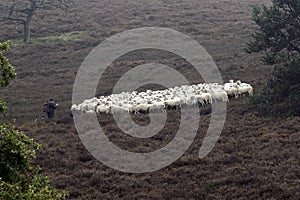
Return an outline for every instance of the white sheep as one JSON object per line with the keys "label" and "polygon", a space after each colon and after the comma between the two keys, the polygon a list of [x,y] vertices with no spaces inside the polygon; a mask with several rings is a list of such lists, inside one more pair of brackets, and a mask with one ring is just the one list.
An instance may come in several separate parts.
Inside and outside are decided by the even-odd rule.
{"label": "white sheep", "polygon": [[207,104],[211,104],[212,102],[212,97],[210,93],[204,92],[201,94],[206,105]]}
{"label": "white sheep", "polygon": [[138,104],[140,105],[136,105],[136,109],[137,113],[149,113],[149,111],[152,106],[152,104]]}
{"label": "white sheep", "polygon": [[132,93],[124,92],[117,94],[112,94],[109,96],[102,96],[98,98],[93,98],[89,100],[86,100],[82,103],[78,105],[72,105],[71,110],[74,111],[92,112],[96,111],[98,113],[118,113],[122,112],[135,113],[149,113],[150,110],[157,111],[164,111],[167,109],[178,109],[184,105],[191,106],[209,104],[220,101],[229,102],[229,96],[233,96],[237,98],[242,95],[253,95],[253,89],[251,85],[243,83],[239,80],[235,83],[232,79],[227,83],[220,85],[216,83],[207,84],[187,85],[177,86],[173,88],[155,91],[149,90],[139,93],[135,91],[131,92]]}
{"label": "white sheep", "polygon": [[93,110],[88,110],[86,111],[85,112],[85,113],[90,114],[94,114],[96,112]]}
{"label": "white sheep", "polygon": [[110,106],[100,105],[98,105],[96,111],[97,113],[102,114],[106,113],[106,114],[110,113]]}
{"label": "white sheep", "polygon": [[79,111],[79,109],[77,105],[75,103],[73,106],[72,104],[71,111]]}
{"label": "white sheep", "polygon": [[197,101],[197,103],[201,103],[199,104],[203,105],[205,104],[205,100],[201,92],[200,94],[198,94],[194,96]]}
{"label": "white sheep", "polygon": [[238,88],[239,92],[241,95],[245,94],[251,96],[253,96],[253,87],[251,85],[247,84],[245,84],[241,83]]}
{"label": "white sheep", "polygon": [[91,110],[95,111],[97,106],[97,103],[93,101],[94,102],[89,103],[87,106],[87,110]]}
{"label": "white sheep", "polygon": [[151,112],[152,110],[155,111],[163,111],[164,113],[165,109],[165,103],[162,101],[156,101],[151,105],[154,105],[150,108]]}
{"label": "white sheep", "polygon": [[127,111],[128,112],[127,110],[120,106],[116,105],[112,105],[110,111],[112,114],[122,113]]}
{"label": "white sheep", "polygon": [[238,97],[240,93],[238,89],[238,85],[234,83],[225,83],[224,85],[224,89],[230,97],[233,96],[236,98],[238,98]]}
{"label": "white sheep", "polygon": [[216,103],[220,101],[227,102],[229,102],[229,100],[227,92],[223,90],[217,89],[213,90],[211,90],[212,99],[216,102],[214,103]]}
{"label": "white sheep", "polygon": [[176,109],[180,108],[180,99],[177,97],[173,99],[169,99],[165,101],[165,107],[168,109]]}

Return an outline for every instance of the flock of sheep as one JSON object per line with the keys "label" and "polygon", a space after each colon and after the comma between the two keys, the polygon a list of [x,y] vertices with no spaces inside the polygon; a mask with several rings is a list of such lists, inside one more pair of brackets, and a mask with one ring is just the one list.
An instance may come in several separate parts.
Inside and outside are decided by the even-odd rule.
{"label": "flock of sheep", "polygon": [[73,111],[78,111],[90,113],[95,112],[99,114],[105,114],[103,113],[111,114],[123,112],[134,113],[132,114],[155,112],[176,109],[186,106],[187,107],[209,104],[219,102],[219,101],[228,102],[230,97],[237,98],[244,95],[253,95],[253,89],[251,85],[237,81],[231,80],[223,85],[216,84],[218,83],[208,84],[185,85],[167,89],[155,91],[149,90],[139,93],[135,91],[131,92],[132,93],[125,92],[118,94],[113,94],[109,96],[102,96],[98,98],[93,98],[89,100],[86,100],[82,103],[78,105],[73,105],[71,109]]}

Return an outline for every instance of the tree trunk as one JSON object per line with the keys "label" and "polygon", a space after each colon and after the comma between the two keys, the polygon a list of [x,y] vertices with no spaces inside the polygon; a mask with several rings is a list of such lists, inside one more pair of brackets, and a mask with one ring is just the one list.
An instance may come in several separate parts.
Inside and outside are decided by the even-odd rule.
{"label": "tree trunk", "polygon": [[27,14],[26,19],[24,23],[24,40],[23,38],[24,43],[30,43],[31,41],[30,25],[32,18],[35,13],[35,11],[37,7],[36,5],[37,1],[35,0],[31,0],[31,5],[29,9],[27,10]]}
{"label": "tree trunk", "polygon": [[30,27],[30,22],[32,21],[28,20],[24,22],[24,40],[23,38],[24,43],[29,43],[31,42]]}

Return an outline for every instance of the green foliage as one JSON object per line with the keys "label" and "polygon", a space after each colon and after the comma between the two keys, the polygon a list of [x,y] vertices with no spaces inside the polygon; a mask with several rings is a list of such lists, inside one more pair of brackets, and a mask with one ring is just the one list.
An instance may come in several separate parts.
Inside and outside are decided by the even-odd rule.
{"label": "green foliage", "polygon": [[11,44],[11,42],[3,42],[5,43],[0,43],[0,71],[1,75],[0,78],[0,87],[4,87],[8,85],[12,79],[14,79],[16,76],[15,69],[9,62],[9,61],[3,54],[4,51],[8,51]]}
{"label": "green foliage", "polygon": [[2,181],[14,183],[21,179],[26,179],[24,172],[30,168],[29,162],[30,158],[35,158],[35,150],[33,149],[38,149],[40,146],[36,143],[34,143],[32,139],[30,139],[23,133],[13,129],[11,126],[0,123],[0,151],[1,155],[0,160],[1,166],[0,164],[0,169]]}
{"label": "green foliage", "polygon": [[[11,125],[7,125],[0,122],[0,199],[6,200],[10,199],[23,200],[39,200],[50,199],[57,200],[66,198],[66,192],[59,192],[49,184],[49,178],[40,174],[40,170],[39,167],[32,167],[30,163],[32,159],[36,157],[36,152],[41,146],[35,142],[22,132],[18,131]],[[8,85],[12,79],[16,77],[16,74],[13,66],[9,64],[8,60],[4,57],[2,52],[8,50],[10,43],[0,43],[0,56],[1,66],[0,87],[4,87]],[[0,112],[5,112],[7,109],[5,102],[0,99]]]}
{"label": "green foliage", "polygon": [[[4,87],[8,85],[10,82],[10,81],[16,77],[15,68],[10,64],[8,59],[3,55],[3,52],[8,51],[11,44],[11,43],[9,40],[8,42],[0,43],[0,87]],[[7,107],[5,102],[0,98],[0,113],[5,114],[7,111]]]}
{"label": "green foliage", "polygon": [[250,53],[257,52],[264,52],[263,62],[268,65],[273,65],[274,67],[272,74],[272,78],[268,81],[263,93],[259,96],[253,98],[252,102],[263,114],[282,115],[300,115],[299,105],[300,93],[300,9],[300,0],[272,0],[273,4],[271,7],[261,6],[257,5],[253,7],[252,17],[258,26],[258,30],[252,34],[252,39],[247,43],[246,52]]}
{"label": "green foliage", "polygon": [[0,122],[0,199],[34,199],[61,199],[65,197],[66,193],[60,193],[49,184],[49,178],[39,174],[40,170],[38,167],[33,167],[29,164],[31,159],[35,158],[36,152],[41,146],[35,142],[23,133],[17,130],[15,130],[13,126],[9,125],[5,125]]}
{"label": "green foliage", "polygon": [[273,5],[269,8],[263,5],[261,6],[257,5],[253,6],[252,18],[259,27],[259,30],[252,34],[252,40],[248,42],[246,50],[248,53],[257,52],[265,52],[264,61],[267,64],[274,64],[281,63],[283,57],[291,57],[295,54],[300,54],[300,49],[299,45],[300,41],[300,0],[273,0]]}
{"label": "green foliage", "polygon": [[7,106],[5,102],[6,101],[3,101],[0,97],[0,113],[5,114],[7,113]]}

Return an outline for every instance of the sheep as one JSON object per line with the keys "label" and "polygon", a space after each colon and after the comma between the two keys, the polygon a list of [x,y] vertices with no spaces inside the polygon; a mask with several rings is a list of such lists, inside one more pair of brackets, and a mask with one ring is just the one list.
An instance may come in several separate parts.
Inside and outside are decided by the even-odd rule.
{"label": "sheep", "polygon": [[88,104],[86,103],[82,103],[78,105],[78,110],[82,111],[86,111],[90,109],[88,109]]}
{"label": "sheep", "polygon": [[244,83],[242,83],[239,79],[236,83],[238,86],[239,93],[242,97],[244,94],[251,96],[253,95],[253,89],[251,85]]}
{"label": "sheep", "polygon": [[197,101],[197,103],[200,103],[202,105],[206,104],[205,103],[204,97],[203,97],[202,93],[199,94],[194,96]]}
{"label": "sheep", "polygon": [[93,110],[88,110],[86,111],[85,112],[85,113],[90,114],[94,114],[96,112]]}
{"label": "sheep", "polygon": [[251,96],[253,96],[253,87],[251,85],[243,83],[241,83],[238,88],[239,92],[241,96],[245,94]]}
{"label": "sheep", "polygon": [[75,104],[73,106],[72,104],[71,111],[79,111],[79,107]]}
{"label": "sheep", "polygon": [[123,113],[123,112],[127,111],[127,110],[120,106],[116,105],[112,105],[110,110],[111,114]]}
{"label": "sheep", "polygon": [[97,113],[102,114],[106,113],[106,114],[110,113],[110,106],[100,105],[98,105],[96,111]]}
{"label": "sheep", "polygon": [[94,102],[92,102],[87,105],[87,109],[90,110],[96,111],[97,103],[93,101]]}
{"label": "sheep", "polygon": [[201,90],[205,93],[208,93],[210,89],[210,85],[208,84],[203,84],[203,89]]}
{"label": "sheep", "polygon": [[137,113],[143,113],[141,114],[149,113],[149,111],[152,106],[152,104],[138,104],[137,106],[136,104],[136,109]]}
{"label": "sheep", "polygon": [[216,104],[218,101],[229,102],[229,100],[227,92],[223,90],[217,89],[215,90],[211,90],[212,99],[215,101]]}
{"label": "sheep", "polygon": [[238,89],[238,85],[233,83],[225,83],[224,88],[224,89],[227,93],[229,97],[235,96],[233,97],[237,98],[238,98],[238,97],[240,93]]}
{"label": "sheep", "polygon": [[131,104],[127,103],[128,104],[123,104],[122,107],[129,113],[131,113],[136,114],[137,110],[136,112],[136,105]]}
{"label": "sheep", "polygon": [[175,109],[175,110],[179,108],[180,108],[180,100],[177,96],[177,98],[171,99],[165,101],[165,105],[166,109]]}
{"label": "sheep", "polygon": [[138,93],[137,91],[130,92],[123,92],[119,94],[112,94],[109,96],[101,96],[98,98],[89,99],[78,105],[72,105],[71,110],[74,111],[79,111],[91,113],[96,112],[101,114],[104,113],[118,113],[125,112],[137,114],[142,113],[149,113],[149,111],[164,111],[167,109],[178,109],[185,105],[190,106],[209,104],[220,101],[229,102],[229,97],[233,96],[236,98],[243,95],[253,95],[253,89],[251,85],[243,83],[239,80],[235,83],[233,80],[229,80],[229,83],[225,83],[223,86],[216,83],[206,84],[189,85],[175,86],[177,87],[156,91],[148,90],[145,92]]}
{"label": "sheep", "polygon": [[210,93],[204,92],[202,94],[203,99],[205,104],[211,104],[212,102],[212,97]]}
{"label": "sheep", "polygon": [[164,113],[165,109],[165,103],[162,101],[155,101],[157,102],[153,102],[153,104],[151,105],[153,105],[150,109],[151,112],[152,110],[155,111],[163,111]]}
{"label": "sheep", "polygon": [[187,96],[184,98],[184,102],[186,102],[182,105],[185,105],[189,107],[195,106],[196,103],[197,105],[196,99],[192,96]]}

